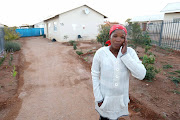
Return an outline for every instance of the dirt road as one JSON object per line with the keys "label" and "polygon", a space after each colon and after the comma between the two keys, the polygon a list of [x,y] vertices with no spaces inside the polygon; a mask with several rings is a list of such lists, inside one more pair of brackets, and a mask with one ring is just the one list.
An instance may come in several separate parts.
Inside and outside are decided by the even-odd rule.
{"label": "dirt road", "polygon": [[22,105],[16,118],[16,120],[72,120],[70,119],[77,120],[96,120],[100,117],[94,108],[94,100],[92,88],[91,77],[89,71],[85,69],[83,65],[76,59],[68,53],[72,48],[72,46],[65,46],[60,43],[56,42],[52,42],[49,40],[39,37],[28,38],[23,46],[23,50],[22,50],[24,57],[25,62],[24,63],[24,74],[23,72],[24,84],[18,98],[22,99]]}

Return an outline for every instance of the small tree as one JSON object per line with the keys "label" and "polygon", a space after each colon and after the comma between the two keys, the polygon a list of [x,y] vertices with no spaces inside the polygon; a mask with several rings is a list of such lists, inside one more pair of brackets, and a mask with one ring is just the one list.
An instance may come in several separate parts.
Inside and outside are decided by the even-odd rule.
{"label": "small tree", "polygon": [[15,40],[19,38],[20,37],[19,32],[18,34],[15,30],[18,28],[16,27],[4,27],[4,33],[5,31],[4,39],[7,41],[11,40]]}
{"label": "small tree", "polygon": [[100,33],[99,33],[97,37],[97,41],[103,45],[101,46],[104,46],[106,41],[109,40],[109,34],[110,26],[102,25],[100,25],[99,30]]}
{"label": "small tree", "polygon": [[139,24],[137,22],[133,23],[130,23],[128,26],[129,30],[128,28],[128,36],[129,34],[132,40],[135,44],[144,45],[151,45],[151,40],[147,31],[143,32],[142,31]]}

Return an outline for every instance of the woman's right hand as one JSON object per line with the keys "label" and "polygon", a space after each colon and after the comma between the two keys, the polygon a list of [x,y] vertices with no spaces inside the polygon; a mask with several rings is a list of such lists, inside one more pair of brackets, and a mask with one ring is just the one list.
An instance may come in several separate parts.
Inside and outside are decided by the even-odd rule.
{"label": "woman's right hand", "polygon": [[103,101],[99,103],[98,104],[99,107],[102,105]]}

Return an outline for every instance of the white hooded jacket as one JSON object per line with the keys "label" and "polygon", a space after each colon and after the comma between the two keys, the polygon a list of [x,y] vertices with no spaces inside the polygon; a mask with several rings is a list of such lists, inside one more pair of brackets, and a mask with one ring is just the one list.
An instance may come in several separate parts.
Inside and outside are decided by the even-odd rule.
{"label": "white hooded jacket", "polygon": [[[99,113],[101,116],[106,117],[110,119],[116,119],[124,115],[128,115],[129,114],[128,110],[129,96],[129,77],[130,73],[135,77],[140,80],[144,79],[144,78],[146,74],[146,70],[144,66],[140,60],[139,59],[134,49],[127,47],[127,51],[126,54],[122,55],[121,51],[122,47],[121,47],[119,52],[117,58],[112,54],[110,50],[108,45],[108,47],[103,47],[96,51],[96,53],[93,59],[92,67],[91,70],[93,85],[93,89],[95,100],[95,108]],[[99,107],[97,103],[101,101],[103,101],[102,105]]]}

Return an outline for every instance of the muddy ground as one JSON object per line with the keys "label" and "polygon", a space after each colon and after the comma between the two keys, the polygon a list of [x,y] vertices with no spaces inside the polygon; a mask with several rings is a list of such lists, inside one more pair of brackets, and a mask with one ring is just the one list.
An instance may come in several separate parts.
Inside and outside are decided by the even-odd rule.
{"label": "muddy ground", "polygon": [[[13,58],[12,65],[9,65],[10,54],[8,54],[4,62],[0,67],[0,86],[1,84],[0,93],[1,93],[0,100],[0,119],[7,120],[18,119],[16,120],[33,119],[42,120],[49,119],[66,120],[73,119],[77,120],[78,119],[96,120],[99,116],[94,109],[94,99],[92,89],[92,84],[90,70],[94,52],[102,46],[94,41],[82,41],[78,43],[78,50],[79,50],[86,54],[78,56],[72,46],[66,45],[69,43],[64,43],[52,42],[46,38],[38,37],[28,37],[26,38],[21,38],[17,41],[22,44],[22,50],[13,54]],[[131,101],[129,105],[130,117],[133,120],[162,120],[160,119],[175,120],[180,119],[180,96],[178,92],[180,88],[171,81],[169,76],[179,77],[178,73],[174,72],[175,71],[180,70],[180,53],[163,49],[152,47],[150,51],[156,55],[155,65],[162,70],[160,72],[152,82],[144,81],[139,81],[131,76],[130,83],[130,97]],[[144,52],[143,48],[137,46],[136,50],[139,56],[143,56]],[[16,77],[12,76],[13,65],[15,65],[18,73]],[[167,69],[162,69],[163,65],[167,65],[168,63],[174,67]]]}

